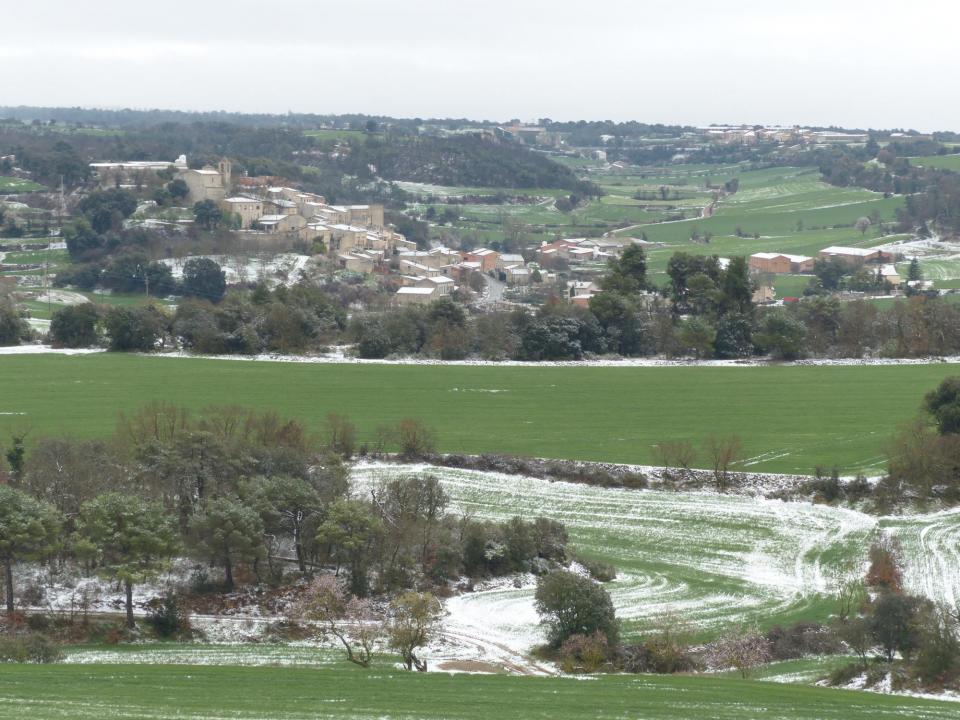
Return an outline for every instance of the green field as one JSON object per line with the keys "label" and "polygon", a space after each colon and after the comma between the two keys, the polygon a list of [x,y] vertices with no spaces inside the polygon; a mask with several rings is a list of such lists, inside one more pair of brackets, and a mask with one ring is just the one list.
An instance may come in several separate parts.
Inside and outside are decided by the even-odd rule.
{"label": "green field", "polygon": [[42,190],[43,186],[32,181],[19,178],[4,176],[0,176],[0,194],[32,192]]}
{"label": "green field", "polygon": [[877,468],[883,463],[885,443],[898,424],[916,415],[924,394],[960,368],[949,364],[825,367],[694,367],[458,366],[355,364],[310,364],[140,357],[105,353],[85,356],[7,356],[1,358],[0,435],[28,426],[33,438],[47,434],[106,435],[114,431],[118,410],[130,411],[150,401],[164,400],[198,409],[213,404],[233,404],[268,409],[301,419],[317,430],[328,412],[346,413],[357,424],[360,440],[373,442],[377,428],[405,417],[419,418],[437,430],[439,449],[452,452],[486,452],[646,464],[656,460],[651,446],[668,439],[687,439],[698,444],[711,434],[740,434],[752,470],[810,473],[815,465],[836,465],[848,470]]}
{"label": "green field", "polygon": [[172,718],[258,720],[269,717],[279,720],[326,718],[404,718],[433,719],[541,718],[679,720],[763,720],[873,720],[896,717],[933,720],[957,718],[960,707],[955,703],[717,677],[604,676],[584,681],[567,678],[449,675],[408,673],[381,666],[363,671],[342,665],[322,669],[304,668],[118,665],[5,666],[0,674],[0,718],[39,720],[133,718],[141,720],[167,720]]}
{"label": "green field", "polygon": [[960,154],[953,154],[949,155],[940,155],[921,157],[914,157],[910,158],[911,164],[960,172]]}
{"label": "green field", "polygon": [[[361,139],[368,136],[366,132],[361,130],[335,129],[318,129],[312,130],[304,131],[304,135],[308,137],[312,137],[322,141]],[[378,134],[373,134],[373,137],[378,137]]]}

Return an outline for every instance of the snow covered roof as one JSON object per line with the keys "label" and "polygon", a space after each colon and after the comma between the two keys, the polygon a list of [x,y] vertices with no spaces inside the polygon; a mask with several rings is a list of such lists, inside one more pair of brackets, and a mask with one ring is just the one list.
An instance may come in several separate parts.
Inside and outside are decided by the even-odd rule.
{"label": "snow covered roof", "polygon": [[429,277],[424,279],[439,285],[443,285],[448,283],[452,283],[455,281],[453,279],[442,275],[437,276]]}
{"label": "snow covered roof", "polygon": [[879,252],[875,249],[859,248],[836,246],[831,246],[821,251],[821,253],[843,255],[847,255],[864,257]]}
{"label": "snow covered roof", "polygon": [[260,218],[258,222],[262,224],[275,224],[290,216],[285,215],[277,215],[264,215]]}
{"label": "snow covered roof", "polygon": [[518,254],[502,254],[499,259],[503,262],[516,262],[523,263],[524,259],[522,255]]}
{"label": "snow covered roof", "polygon": [[227,198],[223,202],[232,203],[258,203],[262,201],[256,199],[240,196],[235,197]]}
{"label": "snow covered roof", "polygon": [[436,289],[435,287],[402,287],[398,289],[396,294],[401,295],[428,295],[434,293]]}
{"label": "snow covered roof", "polygon": [[789,259],[792,262],[803,262],[811,260],[812,258],[807,256],[786,254],[787,253],[758,252],[751,255],[752,258],[765,259],[772,259],[782,257]]}

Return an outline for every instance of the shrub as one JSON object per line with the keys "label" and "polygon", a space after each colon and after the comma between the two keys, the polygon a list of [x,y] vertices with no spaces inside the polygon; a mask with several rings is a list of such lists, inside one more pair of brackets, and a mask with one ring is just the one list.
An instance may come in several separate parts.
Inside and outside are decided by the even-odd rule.
{"label": "shrub", "polygon": [[598,631],[605,635],[610,645],[616,644],[619,633],[619,625],[609,593],[602,587],[591,580],[567,571],[558,571],[539,578],[535,595],[535,603],[538,613],[545,617],[548,627],[548,635],[551,646],[558,648],[571,636],[577,634],[593,634]]}
{"label": "shrub", "polygon": [[159,639],[168,639],[176,637],[189,631],[189,619],[182,610],[176,597],[172,594],[166,594],[151,608],[146,620]]}
{"label": "shrub", "polygon": [[859,676],[863,671],[862,666],[858,663],[850,663],[834,669],[830,673],[828,677],[828,684],[835,686],[846,685]]}
{"label": "shrub", "polygon": [[587,570],[592,578],[599,582],[609,582],[615,580],[617,576],[616,568],[611,564],[596,560],[582,558],[577,556],[575,560]]}
{"label": "shrub", "polygon": [[795,659],[811,655],[822,655],[835,654],[841,652],[843,648],[842,642],[830,629],[817,623],[807,623],[801,622],[788,627],[775,626],[766,633],[766,638],[770,644],[771,655],[773,660],[782,660]]}
{"label": "shrub", "polygon": [[57,662],[62,659],[62,652],[58,646],[43,635],[34,633],[30,635],[6,637],[0,638],[0,662],[34,663],[45,664]]}
{"label": "shrub", "polygon": [[573,672],[578,669],[590,673],[600,668],[609,656],[609,646],[607,638],[602,632],[597,631],[590,635],[576,634],[569,637],[562,645],[560,651],[562,668],[566,672]]}

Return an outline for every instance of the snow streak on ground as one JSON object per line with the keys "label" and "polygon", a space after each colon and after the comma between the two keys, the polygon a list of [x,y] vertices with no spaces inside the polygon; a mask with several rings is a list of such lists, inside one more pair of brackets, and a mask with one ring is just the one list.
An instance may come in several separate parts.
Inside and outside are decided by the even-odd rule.
{"label": "snow streak on ground", "polygon": [[160,261],[170,266],[174,278],[182,278],[184,263],[196,257],[208,257],[220,265],[225,274],[227,284],[265,281],[272,287],[279,285],[291,286],[303,279],[305,270],[311,258],[309,256],[292,253],[283,253],[258,257],[250,255],[240,255],[234,256],[224,255],[192,256],[180,258],[168,258]]}
{"label": "snow streak on ground", "polygon": [[899,539],[907,562],[905,581],[908,590],[934,599],[955,610],[960,608],[960,508],[932,514],[907,516],[900,518],[885,518],[882,522],[885,531]]}
{"label": "snow streak on ground", "polygon": [[[641,634],[645,626],[665,620],[708,631],[770,618],[798,619],[829,600],[845,573],[863,563],[870,536],[886,526],[903,539],[908,586],[939,601],[955,604],[960,593],[960,560],[955,542],[960,535],[960,511],[907,518],[878,518],[848,509],[743,496],[610,489],[524,477],[418,465],[399,466],[368,463],[355,467],[353,480],[360,488],[390,477],[428,471],[442,481],[453,502],[453,510],[478,519],[503,520],[515,515],[528,519],[541,515],[562,521],[570,531],[572,548],[585,556],[610,562],[619,570],[618,578],[608,586],[627,636]],[[448,640],[462,642],[456,653],[442,647],[435,649],[434,660],[452,657],[482,659],[504,664],[506,650],[514,652],[512,666],[536,673],[544,667],[529,665],[528,650],[543,640],[533,605],[533,578],[522,578],[519,588],[503,583],[446,601]]]}

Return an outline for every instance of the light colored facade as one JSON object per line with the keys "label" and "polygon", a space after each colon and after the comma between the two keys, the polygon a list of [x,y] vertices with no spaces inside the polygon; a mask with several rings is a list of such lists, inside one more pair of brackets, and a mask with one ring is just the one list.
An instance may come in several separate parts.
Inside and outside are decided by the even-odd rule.
{"label": "light colored facade", "polygon": [[442,297],[450,295],[453,291],[455,287],[455,283],[453,279],[449,277],[441,275],[436,275],[422,278],[415,283],[413,287],[424,288],[436,288],[435,297]]}
{"label": "light colored facade", "polygon": [[264,214],[264,204],[261,200],[240,196],[223,199],[219,204],[222,211],[236,215],[240,218],[240,225],[241,229],[248,229],[260,219]]}
{"label": "light colored facade", "polygon": [[216,167],[206,166],[198,170],[190,169],[184,169],[178,172],[177,177],[185,182],[188,188],[187,202],[191,204],[208,200],[219,203],[227,197],[227,191],[231,187],[232,165],[228,159],[222,158]]}
{"label": "light colored facade", "polygon": [[526,265],[523,256],[518,254],[503,253],[497,259],[497,268],[502,270],[509,267]]}
{"label": "light colored facade", "polygon": [[257,223],[261,230],[267,233],[294,233],[304,238],[308,232],[307,221],[302,216],[296,215],[275,215],[265,215],[260,218]]}
{"label": "light colored facade", "polygon": [[406,286],[398,289],[394,297],[394,302],[398,305],[417,305],[428,304],[438,298],[436,287],[428,287]]}

